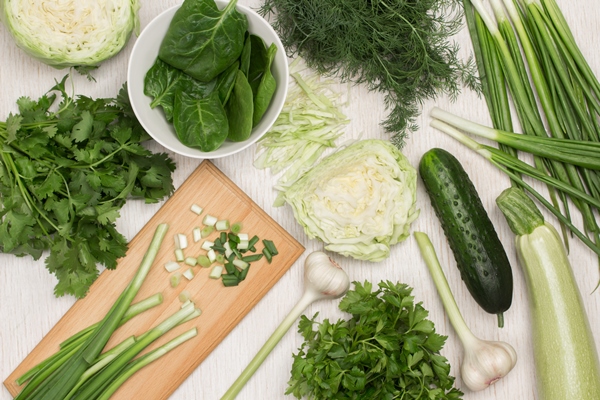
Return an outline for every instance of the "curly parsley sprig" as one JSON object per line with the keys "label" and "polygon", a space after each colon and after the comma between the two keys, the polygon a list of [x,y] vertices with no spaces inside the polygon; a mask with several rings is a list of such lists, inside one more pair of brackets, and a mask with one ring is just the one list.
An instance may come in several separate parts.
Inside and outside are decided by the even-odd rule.
{"label": "curly parsley sprig", "polygon": [[353,316],[349,319],[332,323],[327,319],[320,323],[316,321],[316,314],[312,319],[302,316],[299,325],[299,331],[305,340],[294,359],[287,393],[299,398],[306,396],[310,399],[350,399],[371,400],[394,399],[460,399],[463,393],[453,387],[454,377],[450,376],[450,366],[446,358],[439,354],[447,338],[436,333],[433,322],[427,319],[428,311],[419,303],[415,303],[411,288],[404,284],[395,284],[389,281],[379,283],[379,289],[374,291],[371,283],[366,281],[362,284],[354,281],[354,290],[349,291],[340,303],[339,308]]}
{"label": "curly parsley sprig", "polygon": [[[65,77],[36,101],[26,97],[19,98],[17,102],[19,113],[9,115],[6,122],[0,122],[0,251],[20,256],[29,255],[38,260],[46,250],[51,251],[45,261],[48,270],[59,279],[54,291],[57,296],[68,294],[83,298],[98,275],[97,263],[112,269],[116,267],[117,259],[125,255],[127,244],[125,237],[116,230],[115,222],[127,198],[144,198],[147,203],[157,202],[174,191],[171,175],[176,166],[168,155],[152,153],[141,145],[148,136],[132,113],[124,85],[116,99],[94,99],[84,96],[71,97],[64,87],[69,76]],[[56,111],[50,111],[57,99],[57,92],[61,98]]]}

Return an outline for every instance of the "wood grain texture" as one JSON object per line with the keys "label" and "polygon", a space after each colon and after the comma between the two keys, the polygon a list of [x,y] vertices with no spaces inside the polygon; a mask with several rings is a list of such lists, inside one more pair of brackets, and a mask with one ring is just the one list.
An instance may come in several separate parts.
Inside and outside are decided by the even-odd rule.
{"label": "wood grain texture", "polygon": [[[152,267],[134,302],[147,298],[156,293],[162,293],[164,300],[162,304],[138,316],[118,329],[107,344],[108,349],[133,335],[138,336],[160,323],[180,308],[179,294],[185,290],[203,313],[200,317],[179,326],[163,336],[146,350],[151,350],[195,326],[198,328],[198,335],[133,376],[112,396],[117,399],[165,400],[209,354],[281,277],[304,251],[303,247],[271,218],[209,161],[204,161],[131,241],[127,255],[118,262],[116,270],[103,272],[91,287],[88,295],[74,305],[5,381],[5,385],[13,396],[20,391],[14,380],[58,350],[60,343],[74,334],[102,319],[134,276],[158,225],[166,222],[170,227]],[[248,235],[273,240],[279,252],[270,265],[264,258],[251,264],[247,278],[238,287],[224,287],[221,281],[208,278],[210,268],[194,267],[195,277],[190,281],[183,277],[178,287],[172,288],[169,282],[170,274],[162,267],[165,263],[174,259],[174,234],[183,233],[189,235],[189,245],[184,252],[188,257],[207,253],[200,248],[204,239],[213,241],[220,233],[216,231],[196,244],[191,237],[192,228],[200,225],[205,214],[242,222]],[[189,210],[193,203],[203,206],[204,210],[199,217]],[[260,242],[256,247],[259,252],[263,249]],[[182,263],[181,272],[189,267]]]}
{"label": "wood grain texture", "polygon": [[[442,353],[450,361],[457,386],[465,391],[464,400],[536,400],[535,373],[531,344],[529,302],[523,277],[514,253],[514,239],[495,203],[495,199],[509,184],[509,180],[486,161],[452,139],[429,127],[429,109],[437,106],[474,121],[490,125],[490,119],[484,100],[465,88],[455,102],[444,96],[424,102],[418,123],[421,128],[408,139],[404,153],[415,167],[422,154],[433,147],[445,148],[458,158],[473,181],[508,253],[513,269],[515,284],[512,308],[505,314],[505,328],[497,329],[495,316],[484,313],[470,296],[461,280],[450,250],[420,182],[417,196],[421,214],[412,229],[426,232],[430,235],[464,318],[475,334],[484,339],[507,341],[516,348],[519,359],[515,368],[508,376],[490,388],[480,392],[469,392],[461,382],[459,367],[462,357],[462,347],[446,316],[426,267],[412,238],[393,247],[390,258],[380,263],[363,262],[333,255],[353,280],[377,282],[384,279],[404,282],[414,287],[414,297],[428,309],[438,332],[449,337]],[[0,379],[4,380],[18,366],[76,301],[72,297],[55,298],[52,292],[56,281],[45,269],[42,261],[0,254]],[[301,258],[171,395],[171,400],[219,400],[303,293]],[[321,242],[307,238],[288,207],[272,208],[276,193],[272,188],[277,178],[267,170],[253,168],[256,145],[231,157],[215,160],[214,164],[288,232],[306,247],[306,253],[324,248]],[[46,66],[27,56],[15,46],[5,27],[0,25],[0,51],[3,56],[0,68],[0,120],[16,110],[15,100],[22,95],[38,97],[66,73]],[[237,400],[275,400],[293,398],[285,395],[293,354],[302,342],[301,336],[292,328],[277,346],[238,396]],[[339,144],[348,139],[389,137],[379,125],[386,115],[382,94],[367,91],[363,85],[354,86],[341,84],[338,89],[347,94],[349,100],[343,110],[352,120]],[[593,71],[600,76],[600,54],[597,50],[600,33],[600,4],[595,0],[557,0],[571,27],[574,35]],[[600,291],[592,292],[599,278],[598,262],[591,252],[577,241],[572,239],[570,257],[597,344],[600,348]],[[134,36],[123,52],[105,63],[94,73],[97,82],[89,82],[83,77],[75,76],[75,92],[95,97],[114,96],[126,78],[127,60],[134,42]],[[130,201],[124,206],[117,227],[128,239],[132,239],[160,208],[161,204],[147,205],[137,201]],[[140,10],[142,29],[157,15],[181,0],[145,0]],[[335,320],[346,316],[337,309],[338,301],[322,301],[309,307],[305,313]],[[178,188],[201,161],[172,155],[178,166],[173,178]],[[463,28],[454,39],[461,47],[461,57],[466,60],[472,52],[468,32]],[[242,4],[257,8],[262,0],[238,0]],[[13,396],[2,386],[0,400],[10,400]],[[153,151],[166,151],[160,145],[148,144]],[[546,214],[549,221],[556,225],[556,219]]]}

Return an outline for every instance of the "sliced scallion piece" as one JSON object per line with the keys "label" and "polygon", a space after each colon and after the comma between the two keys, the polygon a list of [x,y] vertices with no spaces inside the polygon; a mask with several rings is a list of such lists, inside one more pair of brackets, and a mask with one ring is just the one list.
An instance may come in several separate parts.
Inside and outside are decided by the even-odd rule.
{"label": "sliced scallion piece", "polygon": [[203,208],[196,204],[192,204],[191,209],[191,211],[198,215],[202,214]]}
{"label": "sliced scallion piece", "polygon": [[220,220],[216,222],[215,226],[216,230],[221,231],[225,231],[229,229],[230,225],[229,221],[227,220]]}
{"label": "sliced scallion piece", "polygon": [[201,233],[201,229],[199,227],[195,227],[192,232],[193,236],[193,239],[195,243],[199,242],[200,241],[202,237]]}
{"label": "sliced scallion piece", "polygon": [[209,268],[212,263],[206,255],[201,255],[197,257],[197,261],[200,266],[204,268]]}
{"label": "sliced scallion piece", "polygon": [[222,278],[221,277],[221,275],[223,270],[223,266],[217,265],[211,269],[210,275],[209,273],[209,278],[216,279]]}
{"label": "sliced scallion piece", "polygon": [[175,253],[175,257],[177,262],[183,262],[185,259],[185,257],[182,249],[177,248],[174,252]]}
{"label": "sliced scallion piece", "polygon": [[173,261],[170,261],[165,264],[165,268],[167,272],[173,272],[179,269],[180,267],[180,266],[177,262]]}
{"label": "sliced scallion piece", "polygon": [[214,226],[204,226],[201,231],[201,237],[204,238],[208,237],[215,229]]}
{"label": "sliced scallion piece", "polygon": [[187,270],[183,272],[183,275],[186,279],[191,280],[194,278],[194,273],[192,269],[190,268],[187,269]]}
{"label": "sliced scallion piece", "polygon": [[193,257],[186,257],[184,261],[184,263],[192,267],[196,266],[197,262],[197,258]]}
{"label": "sliced scallion piece", "polygon": [[207,214],[204,218],[203,220],[203,224],[206,226],[210,226],[214,227],[214,226],[218,220],[217,218],[211,215]]}
{"label": "sliced scallion piece", "polygon": [[231,232],[235,234],[239,234],[241,232],[242,226],[243,228],[242,222],[235,222],[237,223],[233,223],[230,228]]}
{"label": "sliced scallion piece", "polygon": [[183,249],[187,248],[188,244],[187,236],[183,233],[179,233],[174,236],[175,246],[176,249]]}

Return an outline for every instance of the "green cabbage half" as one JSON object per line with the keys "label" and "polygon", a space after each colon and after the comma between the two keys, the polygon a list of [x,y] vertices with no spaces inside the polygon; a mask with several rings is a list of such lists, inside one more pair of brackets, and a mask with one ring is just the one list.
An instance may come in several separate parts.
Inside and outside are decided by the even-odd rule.
{"label": "green cabbage half", "polygon": [[409,235],[410,224],[417,218],[416,199],[417,173],[402,153],[388,141],[374,139],[358,141],[346,148],[330,155],[310,170],[292,185],[285,194],[286,202],[291,205],[295,217],[310,238],[317,238],[326,243],[325,249],[361,260],[380,261],[388,257],[390,253],[390,246],[406,239]]}
{"label": "green cabbage half", "polygon": [[132,31],[139,32],[139,22],[137,12],[139,8],[139,0],[59,0],[55,1],[35,0],[0,0],[2,20],[14,38],[18,46],[32,56],[53,67],[62,68],[73,66],[94,66],[118,53],[128,41]]}

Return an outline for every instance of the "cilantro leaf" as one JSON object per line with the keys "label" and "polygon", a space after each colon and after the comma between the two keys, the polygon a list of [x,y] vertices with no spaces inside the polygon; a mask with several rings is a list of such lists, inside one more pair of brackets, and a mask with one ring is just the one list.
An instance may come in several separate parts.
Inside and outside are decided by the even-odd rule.
{"label": "cilantro leaf", "polygon": [[[148,203],[157,202],[173,192],[172,173],[176,166],[166,153],[154,154],[142,146],[142,141],[149,137],[133,114],[124,87],[116,98],[71,97],[66,90],[67,75],[36,101],[23,96],[17,100],[19,114],[9,114],[5,122],[0,122],[0,149],[3,155],[0,159],[0,251],[20,256],[29,255],[38,260],[46,250],[50,252],[45,261],[47,269],[59,279],[54,291],[57,296],[68,294],[83,298],[98,275],[98,263],[110,269],[117,267],[117,260],[125,255],[127,248],[126,238],[116,230],[115,223],[127,198],[142,198]],[[58,107],[52,107],[58,98]]]}
{"label": "cilantro leaf", "polygon": [[379,283],[379,288],[373,291],[371,282],[354,282],[354,290],[350,290],[340,302],[339,308],[353,316],[347,320],[341,319],[334,323],[326,319],[321,322],[316,321],[317,314],[310,319],[303,315],[297,327],[305,341],[293,358],[291,373],[286,394],[292,394],[297,398],[381,400],[398,398],[407,399],[460,399],[463,393],[453,387],[454,382],[447,359],[439,354],[445,342],[446,337],[435,333],[434,323],[426,319],[428,313],[421,303],[416,303],[411,295],[412,289],[406,285],[387,281]]}

